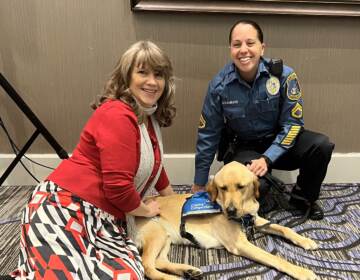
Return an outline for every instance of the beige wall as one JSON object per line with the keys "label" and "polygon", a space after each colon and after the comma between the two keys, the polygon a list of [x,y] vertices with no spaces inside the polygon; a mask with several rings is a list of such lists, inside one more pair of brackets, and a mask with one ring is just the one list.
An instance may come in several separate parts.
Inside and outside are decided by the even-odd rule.
{"label": "beige wall", "polygon": [[[77,142],[79,134],[91,111],[88,105],[101,90],[104,82],[119,56],[131,43],[141,39],[151,39],[164,49],[172,59],[178,80],[176,99],[178,113],[174,127],[164,129],[165,153],[193,153],[195,144],[196,131],[203,98],[209,81],[228,59],[227,37],[229,28],[238,18],[250,18],[259,22],[265,32],[266,56],[279,57],[295,69],[301,81],[305,103],[304,115],[307,128],[327,133],[336,144],[336,152],[360,152],[360,127],[357,115],[360,105],[360,72],[357,67],[360,61],[360,18],[344,18],[281,16],[249,16],[217,14],[203,14],[131,13],[129,1],[61,0],[1,0],[0,5],[0,70],[10,81],[44,124],[67,151],[71,152]],[[22,146],[34,129],[5,93],[0,89],[0,115],[17,143]],[[53,149],[40,137],[32,146],[31,153],[52,153]],[[4,133],[0,132],[0,153],[10,152]]]}

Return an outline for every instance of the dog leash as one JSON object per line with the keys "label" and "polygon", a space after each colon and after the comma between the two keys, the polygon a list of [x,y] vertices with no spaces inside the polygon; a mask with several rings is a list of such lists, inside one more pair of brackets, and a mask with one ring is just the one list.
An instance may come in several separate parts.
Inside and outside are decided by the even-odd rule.
{"label": "dog leash", "polygon": [[[256,239],[254,238],[255,234],[255,228],[259,229],[259,227],[255,227],[254,222],[254,218],[252,215],[248,214],[239,218],[235,218],[231,217],[228,219],[234,221],[237,223],[238,223],[244,227],[246,236],[249,241],[255,241]],[[261,228],[265,227],[270,225],[271,223],[270,222],[266,224],[261,226]]]}
{"label": "dog leash", "polygon": [[[261,178],[263,178],[269,182],[272,186],[272,188],[276,190],[280,195],[287,195],[291,198],[292,198],[306,202],[308,202],[309,201],[305,198],[299,195],[293,193],[286,190],[284,182],[279,179],[268,172]],[[294,227],[303,223],[309,218],[311,209],[310,206],[309,206],[304,215],[299,219],[295,219],[289,222],[286,226],[290,227]],[[288,210],[293,210],[286,205],[282,199],[278,200],[277,201],[283,209]]]}
{"label": "dog leash", "polygon": [[245,229],[245,233],[248,240],[254,242],[264,236],[262,235],[261,235],[255,238],[256,233],[258,233],[255,230],[255,227],[257,231],[261,231],[260,230],[268,227],[273,223],[270,221],[260,226],[255,226],[254,220],[254,216],[248,214],[244,216],[239,218],[229,218],[229,220],[232,220],[242,225]]}
{"label": "dog leash", "polygon": [[[285,187],[285,183],[281,180],[273,175],[269,172],[268,172],[264,175],[260,177],[263,178],[269,182],[278,193],[285,194],[292,198],[300,200],[307,202],[308,200],[305,198],[299,195],[294,194],[290,192],[286,191]],[[243,164],[245,165],[251,165],[251,161],[248,161]],[[281,206],[285,209],[287,209],[287,207],[284,207],[282,204]]]}
{"label": "dog leash", "polygon": [[[287,195],[291,198],[292,198],[303,201],[306,203],[309,201],[307,199],[301,196],[288,191],[286,191],[285,184],[285,183],[278,178],[274,176],[269,172],[266,173],[266,174],[261,177],[268,181],[271,186],[272,184],[272,189],[276,191],[278,194],[276,200],[282,208],[289,211],[290,210],[295,210],[288,207],[288,203],[284,203],[284,199],[277,199],[280,196]],[[305,213],[300,219],[296,219],[296,218],[292,221],[289,222],[286,226],[290,227],[294,227],[303,223],[309,218],[311,209],[310,206],[309,206]],[[252,161],[248,161],[244,163],[246,165],[250,165]],[[269,226],[271,223],[270,221]]]}

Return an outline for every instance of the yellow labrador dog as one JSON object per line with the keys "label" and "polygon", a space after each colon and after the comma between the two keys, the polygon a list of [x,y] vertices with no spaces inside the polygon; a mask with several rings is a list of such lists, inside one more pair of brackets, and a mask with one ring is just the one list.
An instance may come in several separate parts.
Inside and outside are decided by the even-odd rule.
{"label": "yellow labrador dog", "polygon": [[[289,228],[275,224],[261,227],[269,222],[258,216],[259,203],[257,201],[259,184],[256,176],[243,165],[236,162],[231,162],[223,167],[214,177],[212,181],[206,186],[212,200],[220,205],[222,210],[221,214],[188,217],[186,221],[186,229],[196,240],[202,248],[224,248],[235,255],[239,255],[276,269],[289,275],[296,279],[307,280],[318,279],[312,271],[290,263],[282,258],[271,254],[257,247],[248,241],[245,232],[244,226],[228,218],[237,218],[252,215],[254,223],[254,227],[263,232],[278,235],[307,250],[313,250],[318,248],[317,244],[312,240],[298,234]],[[151,279],[178,279],[180,277],[200,278],[202,273],[200,269],[186,264],[173,263],[169,261],[167,255],[171,244],[191,244],[188,240],[181,237],[179,228],[181,220],[181,209],[189,194],[181,194],[165,197],[156,197],[161,209],[160,217],[150,219],[144,218],[136,218],[137,233],[135,241],[142,250],[142,259],[146,276]]]}

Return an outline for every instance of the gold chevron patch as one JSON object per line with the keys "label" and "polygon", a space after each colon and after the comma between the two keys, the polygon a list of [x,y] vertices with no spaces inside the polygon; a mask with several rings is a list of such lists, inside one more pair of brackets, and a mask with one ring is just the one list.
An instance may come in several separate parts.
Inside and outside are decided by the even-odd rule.
{"label": "gold chevron patch", "polygon": [[294,118],[298,119],[302,118],[303,114],[303,112],[302,105],[298,103],[296,103],[296,104],[292,110],[291,111],[291,116]]}
{"label": "gold chevron patch", "polygon": [[281,143],[281,144],[286,145],[291,145],[294,139],[295,139],[299,132],[301,128],[301,126],[292,126],[290,130],[286,136]]}
{"label": "gold chevron patch", "polygon": [[205,119],[201,113],[199,124],[199,128],[201,129],[205,127],[206,126],[206,122]]}

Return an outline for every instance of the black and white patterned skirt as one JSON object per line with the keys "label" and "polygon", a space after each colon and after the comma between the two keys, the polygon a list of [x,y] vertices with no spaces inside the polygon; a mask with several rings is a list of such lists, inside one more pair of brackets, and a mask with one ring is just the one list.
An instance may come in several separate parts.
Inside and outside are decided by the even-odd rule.
{"label": "black and white patterned skirt", "polygon": [[20,253],[18,268],[11,274],[18,279],[113,279],[125,280],[144,279],[144,271],[139,253],[135,245],[113,216],[85,201],[62,189],[52,182],[42,182],[36,188],[23,212],[21,228]]}

